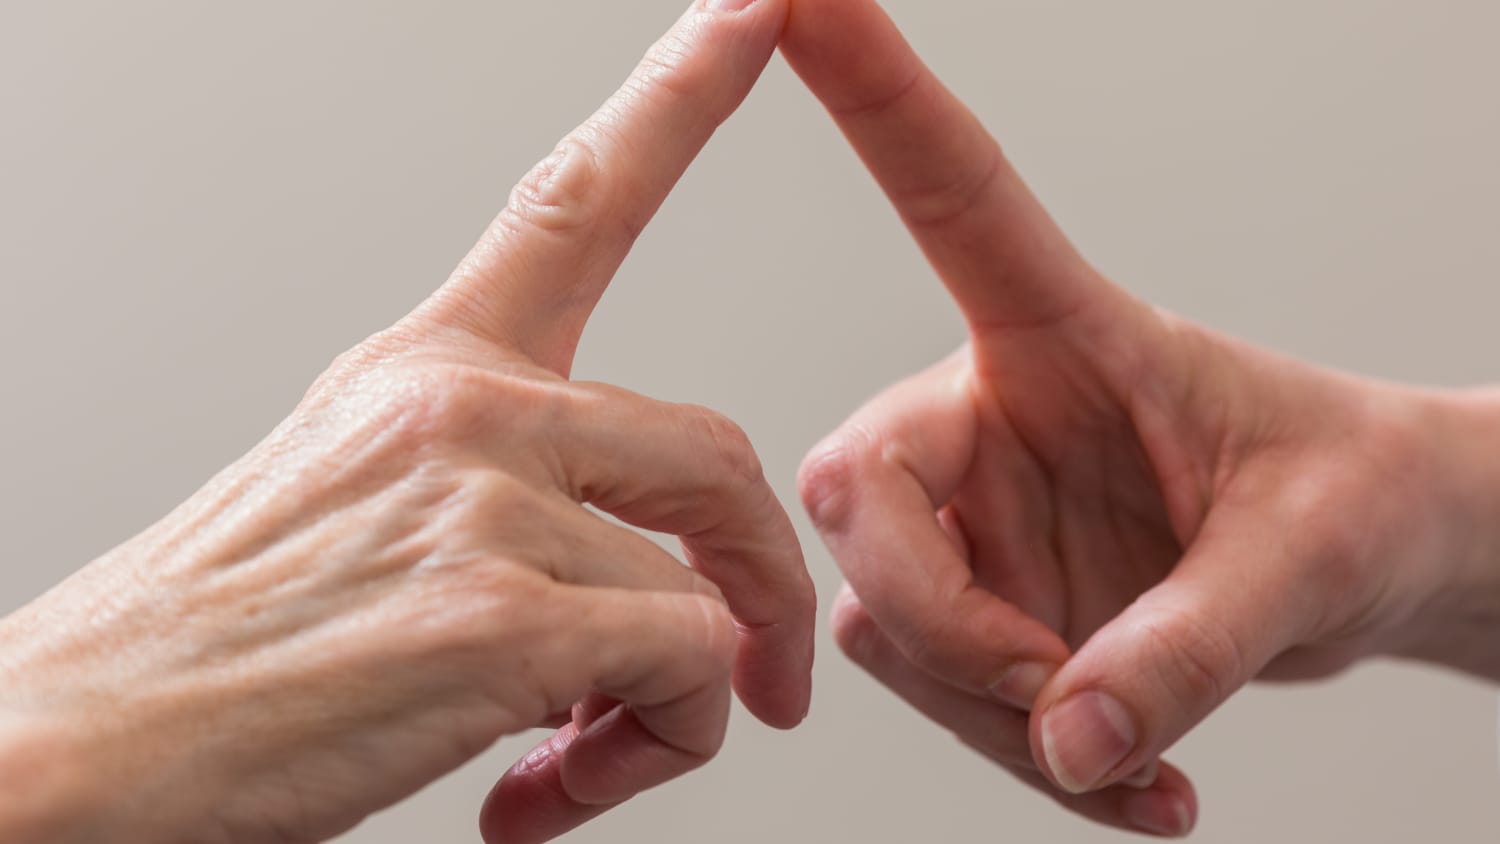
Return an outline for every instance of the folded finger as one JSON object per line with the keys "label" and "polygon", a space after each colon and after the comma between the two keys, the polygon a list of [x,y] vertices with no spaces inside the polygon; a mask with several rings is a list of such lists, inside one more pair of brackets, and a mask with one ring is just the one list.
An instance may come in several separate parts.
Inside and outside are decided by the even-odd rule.
{"label": "folded finger", "polygon": [[975,696],[940,681],[913,665],[880,629],[847,585],[835,600],[832,617],[835,639],[848,657],[883,685],[929,719],[949,730],[975,750],[1001,765],[1035,769],[1030,752],[1027,713],[999,703],[988,697]]}
{"label": "folded finger", "polygon": [[814,451],[803,467],[799,484],[810,515],[867,611],[909,660],[947,684],[1023,708],[1070,653],[1066,645],[1051,629],[983,587],[937,515],[958,488],[972,461],[978,431],[963,352],[933,370],[900,384],[863,409]]}
{"label": "folded finger", "polygon": [[721,603],[703,596],[573,588],[557,600],[577,604],[564,614],[576,619],[568,644],[555,657],[575,668],[575,682],[594,691],[589,696],[601,710],[604,698],[621,702],[583,726],[568,724],[528,754],[497,783],[481,816],[482,829],[489,844],[532,844],[549,840],[642,792],[699,767],[719,751],[727,724],[729,700],[728,682],[733,658],[733,623]]}
{"label": "folded finger", "polygon": [[578,505],[577,501],[551,490],[533,488],[504,475],[495,475],[495,491],[486,507],[487,518],[481,529],[487,532],[479,541],[489,546],[506,548],[509,557],[521,559],[559,583],[575,585],[648,591],[695,593],[723,599],[717,587],[651,541],[633,531],[611,523]]}
{"label": "folded finger", "polygon": [[810,700],[816,609],[815,592],[791,521],[765,478],[754,449],[743,431],[726,418],[706,409],[651,400],[614,387],[578,384],[579,404],[551,430],[557,475],[568,493],[633,525],[679,536],[693,569],[720,589],[742,631],[734,686],[752,712],[772,726],[792,727],[806,716]]}

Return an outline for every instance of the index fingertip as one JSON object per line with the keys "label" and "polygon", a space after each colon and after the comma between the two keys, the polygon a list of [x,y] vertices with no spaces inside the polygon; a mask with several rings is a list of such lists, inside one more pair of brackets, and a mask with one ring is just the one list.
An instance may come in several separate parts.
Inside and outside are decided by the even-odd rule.
{"label": "index fingertip", "polygon": [[792,5],[781,46],[791,64],[833,113],[865,110],[880,102],[890,100],[912,84],[924,67],[886,14],[876,3],[864,0],[800,0]]}

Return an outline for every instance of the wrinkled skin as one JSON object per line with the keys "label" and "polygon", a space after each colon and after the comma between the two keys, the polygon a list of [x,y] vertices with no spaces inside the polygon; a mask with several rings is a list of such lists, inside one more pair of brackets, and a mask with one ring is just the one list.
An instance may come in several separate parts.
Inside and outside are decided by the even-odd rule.
{"label": "wrinkled skin", "polygon": [[[561,728],[500,781],[482,815],[485,839],[510,844],[546,841],[618,803],[707,762],[723,742],[732,686],[755,715],[777,728],[797,725],[809,709],[815,600],[794,532],[742,430],[718,414],[567,379],[579,331],[634,239],[716,126],[734,110],[770,58],[787,12],[784,0],[765,0],[741,13],[694,6],[614,99],[531,173],[451,280],[410,316],[341,357],[278,430],[170,516],[0,624],[0,813],[0,838],[9,841],[303,842],[325,840],[428,784],[506,736],[548,723]],[[680,535],[691,570],[645,538],[589,512],[586,503],[641,528]]]}
{"label": "wrinkled skin", "polygon": [[[1186,777],[1157,757],[1240,687],[1254,678],[1318,679],[1376,653],[1423,656],[1498,678],[1497,658],[1460,645],[1496,619],[1495,489],[1494,402],[1483,396],[1418,391],[1320,370],[1230,340],[1138,301],[1086,263],[1029,192],[984,127],[932,76],[872,0],[797,0],[782,49],[872,171],[966,315],[971,340],[949,359],[877,397],[811,453],[800,475],[803,501],[849,580],[833,611],[840,646],[873,676],[966,742],[1081,814],[1127,829],[1169,836],[1187,834],[1197,817],[1197,799]],[[1474,630],[1454,630],[1454,618],[1473,620]]]}
{"label": "wrinkled skin", "polygon": [[[741,430],[717,414],[567,379],[587,316],[639,232],[701,146],[747,93],[784,30],[787,57],[831,110],[890,195],[968,317],[972,338],[955,356],[878,398],[812,454],[801,476],[802,495],[851,582],[833,610],[839,644],[879,680],[1021,778],[1090,818],[1169,836],[1192,826],[1197,801],[1185,777],[1157,756],[1249,679],[1322,677],[1366,655],[1399,653],[1500,677],[1492,641],[1500,617],[1493,531],[1495,401],[1487,396],[1425,393],[1320,371],[1234,343],[1138,302],[1086,265],[1027,192],[984,130],[926,71],[870,0],[762,0],[740,12],[695,6],[611,102],[536,168],[449,282],[411,315],[339,359],[280,429],[168,517],[0,625],[0,839],[297,843],[325,839],[411,794],[504,736],[547,723],[559,728],[499,781],[481,815],[488,842],[542,842],[710,759],[722,743],[731,689],[768,725],[793,727],[809,707],[814,598],[792,530]],[[691,570],[637,535],[593,516],[586,503],[639,527],[680,535]],[[1080,760],[1110,732],[1136,735],[1117,760],[1084,777]]]}

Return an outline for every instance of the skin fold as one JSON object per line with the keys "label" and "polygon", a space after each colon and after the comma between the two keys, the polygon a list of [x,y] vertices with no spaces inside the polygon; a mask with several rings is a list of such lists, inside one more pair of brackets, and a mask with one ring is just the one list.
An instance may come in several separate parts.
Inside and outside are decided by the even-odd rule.
{"label": "skin fold", "polygon": [[[879,180],[967,319],[970,339],[950,357],[877,397],[811,453],[800,475],[801,496],[849,582],[832,607],[835,639],[882,684],[1031,786],[1098,822],[1165,836],[1187,834],[1199,812],[1192,784],[1160,756],[1247,681],[1324,678],[1365,657],[1400,655],[1499,679],[1499,398],[1489,393],[1422,390],[1334,373],[1247,346],[1140,302],[1087,263],[1031,195],[987,132],[923,65],[873,0],[697,0],[616,95],[529,174],[452,278],[407,317],[339,358],[280,427],[171,514],[0,624],[0,841],[281,844],[327,840],[421,789],[506,736],[544,725],[557,729],[500,779],[480,813],[490,844],[542,843],[710,760],[721,746],[733,694],[770,727],[795,727],[810,707],[816,601],[794,532],[743,430],[715,412],[569,379],[573,355],[589,315],[633,243],[694,157],[748,93],[778,45]],[[590,507],[638,528],[680,536],[688,566]]]}
{"label": "skin fold", "polygon": [[[11,842],[316,842],[336,835],[474,757],[502,736],[549,724],[560,729],[500,780],[481,814],[485,840],[515,844],[548,840],[640,792],[702,765],[720,749],[733,689],[763,722],[786,729],[803,720],[810,701],[816,601],[795,534],[742,430],[719,414],[566,378],[583,324],[634,240],[698,151],[745,96],[772,55],[787,12],[784,0],[762,0],[747,10],[699,1],[652,51],[619,93],[522,181],[499,216],[445,286],[409,316],[341,357],[276,432],[165,519],[0,624],[0,840]],[[643,537],[588,512],[585,503],[640,528],[680,535],[690,569]]]}
{"label": "skin fold", "polygon": [[927,69],[872,0],[797,0],[782,50],[870,168],[967,318],[970,340],[951,357],[874,399],[810,454],[800,476],[803,501],[849,581],[834,607],[834,633],[844,651],[886,686],[964,741],[1078,813],[1121,828],[1167,836],[1185,835],[1195,823],[1198,800],[1185,776],[1158,756],[1251,679],[1310,679],[1328,676],[1367,656],[1394,655],[1428,659],[1500,679],[1493,646],[1497,604],[1495,402],[1486,394],[1422,391],[1318,369],[1234,341],[1138,301],[1086,262],[1033,197],[984,127]]}

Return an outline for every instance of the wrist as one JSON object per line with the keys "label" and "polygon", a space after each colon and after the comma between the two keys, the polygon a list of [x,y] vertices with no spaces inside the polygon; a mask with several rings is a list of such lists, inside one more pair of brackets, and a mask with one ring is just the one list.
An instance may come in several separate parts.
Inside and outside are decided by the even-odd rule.
{"label": "wrist", "polygon": [[177,794],[166,805],[157,800],[167,773],[184,765],[163,723],[171,718],[154,715],[141,678],[165,676],[149,659],[149,651],[121,619],[140,620],[141,614],[120,611],[130,604],[108,556],[86,567],[75,577],[0,622],[0,795],[0,841],[64,843],[116,840],[121,829],[129,830],[132,840],[158,840],[187,795]]}
{"label": "wrist", "polygon": [[1435,529],[1443,533],[1442,560],[1438,561],[1439,580],[1416,619],[1409,643],[1397,655],[1443,664],[1494,680],[1500,680],[1500,389],[1435,392],[1422,395],[1424,423],[1417,432],[1432,457],[1436,488],[1430,493],[1434,498]]}

